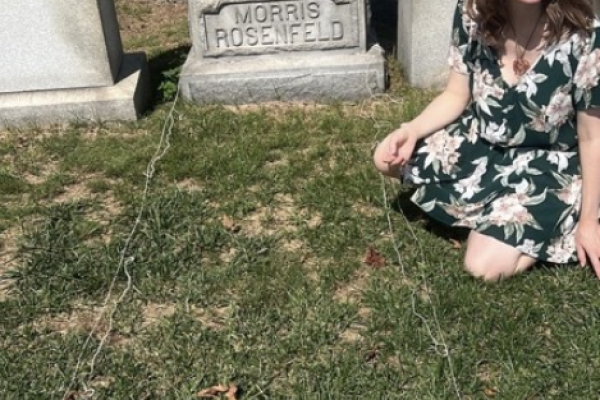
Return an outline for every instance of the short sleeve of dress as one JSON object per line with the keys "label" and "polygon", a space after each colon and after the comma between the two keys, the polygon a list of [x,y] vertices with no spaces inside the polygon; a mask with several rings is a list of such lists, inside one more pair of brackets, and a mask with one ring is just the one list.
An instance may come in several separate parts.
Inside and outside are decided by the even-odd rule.
{"label": "short sleeve of dress", "polygon": [[596,107],[600,107],[600,24],[597,20],[594,25],[594,29],[584,48],[576,69],[573,80],[574,86],[574,98],[575,108],[579,111],[587,110]]}
{"label": "short sleeve of dress", "polygon": [[469,70],[468,63],[466,59],[467,50],[469,45],[468,21],[471,21],[465,14],[464,0],[459,0],[454,15],[451,40],[448,61],[451,68],[454,71],[461,74],[468,74]]}

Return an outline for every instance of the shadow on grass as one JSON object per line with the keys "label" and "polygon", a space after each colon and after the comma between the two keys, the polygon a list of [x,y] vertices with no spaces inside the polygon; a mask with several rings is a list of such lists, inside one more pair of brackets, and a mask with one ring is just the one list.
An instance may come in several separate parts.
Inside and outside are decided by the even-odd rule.
{"label": "shadow on grass", "polygon": [[465,228],[451,227],[443,224],[431,218],[410,200],[410,199],[415,190],[400,190],[391,206],[394,211],[405,214],[406,219],[410,222],[425,221],[424,229],[446,240],[454,240],[462,242],[466,240],[470,231],[471,230]]}
{"label": "shadow on grass", "polygon": [[149,59],[149,64],[151,84],[152,90],[154,94],[147,112],[150,113],[158,107],[166,102],[170,101],[174,98],[177,88],[180,73],[191,47],[187,45],[182,45],[159,54]]}

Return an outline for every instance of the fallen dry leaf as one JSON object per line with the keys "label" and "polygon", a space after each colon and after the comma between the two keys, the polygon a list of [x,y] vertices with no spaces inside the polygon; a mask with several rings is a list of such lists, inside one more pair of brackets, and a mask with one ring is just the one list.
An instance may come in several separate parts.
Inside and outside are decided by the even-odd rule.
{"label": "fallen dry leaf", "polygon": [[376,344],[375,346],[370,349],[365,353],[364,358],[365,362],[370,363],[375,362],[376,360],[379,356],[382,349],[382,345],[380,344]]}
{"label": "fallen dry leaf", "polygon": [[229,400],[237,400],[236,395],[238,391],[238,387],[234,385],[224,386],[226,385],[218,385],[202,390],[195,395],[199,398],[213,398],[211,399],[219,398],[222,394]]}
{"label": "fallen dry leaf", "polygon": [[373,362],[378,356],[379,354],[379,350],[375,349],[372,349],[366,353],[364,358],[367,363]]}
{"label": "fallen dry leaf", "polygon": [[364,263],[368,266],[375,268],[382,268],[385,264],[385,260],[383,256],[376,251],[373,247],[369,247],[365,255],[364,259]]}

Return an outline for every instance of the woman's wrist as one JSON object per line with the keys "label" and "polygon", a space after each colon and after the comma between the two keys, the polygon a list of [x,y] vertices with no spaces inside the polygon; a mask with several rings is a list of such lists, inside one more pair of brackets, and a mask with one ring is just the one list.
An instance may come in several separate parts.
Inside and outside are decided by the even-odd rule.
{"label": "woman's wrist", "polygon": [[582,201],[579,217],[579,224],[586,223],[592,223],[597,224],[599,219],[600,211],[600,204],[595,201],[590,201],[584,198]]}
{"label": "woman's wrist", "polygon": [[411,121],[412,122],[402,123],[399,128],[405,131],[410,135],[416,139],[420,139],[420,136],[418,131],[415,127],[413,122]]}

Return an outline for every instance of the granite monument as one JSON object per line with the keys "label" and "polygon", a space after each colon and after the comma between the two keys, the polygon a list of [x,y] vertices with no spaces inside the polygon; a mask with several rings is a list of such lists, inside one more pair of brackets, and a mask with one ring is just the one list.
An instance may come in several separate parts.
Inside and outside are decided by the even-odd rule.
{"label": "granite monument", "polygon": [[193,46],[180,76],[180,87],[184,97],[198,103],[212,102],[233,104],[279,100],[308,100],[312,101],[357,100],[384,91],[385,77],[383,51],[379,46],[368,41],[367,7],[364,0],[189,0],[189,23]]}
{"label": "granite monument", "polygon": [[80,120],[136,119],[148,93],[146,62],[144,54],[124,54],[113,0],[26,0],[22,1],[0,0],[0,85],[0,126],[49,123]]}

